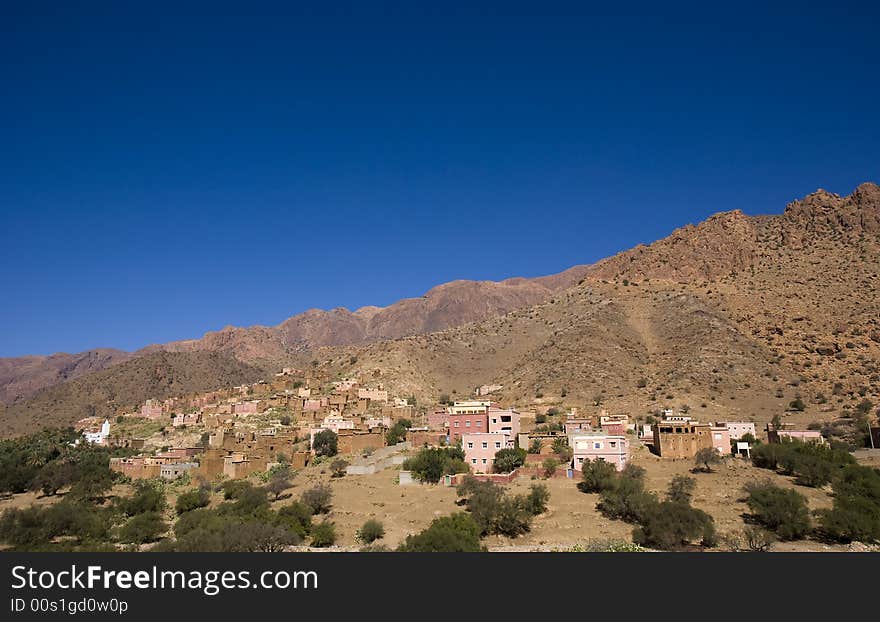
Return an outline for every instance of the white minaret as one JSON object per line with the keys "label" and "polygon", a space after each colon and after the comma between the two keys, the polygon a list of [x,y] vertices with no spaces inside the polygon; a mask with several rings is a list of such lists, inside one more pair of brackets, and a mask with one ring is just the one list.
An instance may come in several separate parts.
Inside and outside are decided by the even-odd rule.
{"label": "white minaret", "polygon": [[101,437],[105,439],[109,437],[110,431],[110,422],[106,418],[102,425],[101,430]]}

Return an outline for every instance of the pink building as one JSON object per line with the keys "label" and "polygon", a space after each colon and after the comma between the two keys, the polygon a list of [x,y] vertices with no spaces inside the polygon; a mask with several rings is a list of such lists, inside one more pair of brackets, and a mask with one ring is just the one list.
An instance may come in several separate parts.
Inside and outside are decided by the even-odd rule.
{"label": "pink building", "polygon": [[303,400],[303,411],[310,411],[312,412],[321,410],[325,404],[323,399],[308,398]]}
{"label": "pink building", "polygon": [[372,389],[360,388],[358,391],[358,399],[369,399],[372,401],[388,402],[388,393],[386,390],[378,389]]}
{"label": "pink building", "polygon": [[785,425],[780,429],[776,430],[772,424],[767,424],[766,429],[769,443],[778,443],[784,441],[790,441],[811,442],[821,444],[825,444],[825,440],[821,433],[817,430],[797,430]]}
{"label": "pink building", "polygon": [[500,450],[512,445],[512,437],[503,433],[487,433],[462,433],[462,448],[465,454],[465,461],[474,473],[492,473],[495,455]]}
{"label": "pink building", "polygon": [[470,414],[448,414],[450,444],[454,444],[461,438],[463,434],[474,433],[488,433],[489,429],[489,421],[488,414],[484,413],[474,413]]}
{"label": "pink building", "polygon": [[569,443],[573,451],[574,470],[581,471],[585,461],[603,460],[613,465],[620,472],[626,465],[628,458],[629,448],[626,436],[622,435],[611,435],[598,433],[586,434],[576,434],[569,436]]}
{"label": "pink building", "polygon": [[512,409],[500,409],[493,406],[488,407],[488,431],[492,433],[504,433],[510,435],[513,439],[521,432],[520,418],[520,413]]}
{"label": "pink building", "polygon": [[163,406],[156,400],[148,399],[141,408],[139,416],[150,419],[157,419],[163,417]]}
{"label": "pink building", "polygon": [[427,415],[427,425],[429,429],[436,430],[440,430],[445,429],[449,415],[445,409],[435,411]]}
{"label": "pink building", "polygon": [[728,429],[729,435],[731,440],[738,440],[747,434],[751,434],[753,438],[757,438],[757,434],[755,424],[752,422],[718,422],[717,425],[725,427]]}
{"label": "pink building", "polygon": [[732,450],[731,446],[729,429],[724,426],[712,426],[710,429],[713,447],[721,454],[730,454]]}
{"label": "pink building", "polygon": [[238,415],[245,414],[257,414],[260,402],[257,400],[253,400],[235,404],[233,412]]}

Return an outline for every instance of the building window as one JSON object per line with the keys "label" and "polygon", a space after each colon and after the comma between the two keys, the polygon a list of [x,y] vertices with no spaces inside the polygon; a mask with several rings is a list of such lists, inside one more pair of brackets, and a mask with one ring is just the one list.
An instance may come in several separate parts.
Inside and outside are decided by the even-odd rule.
{"label": "building window", "polygon": [[482,464],[487,464],[487,459],[485,458],[482,459]]}
{"label": "building window", "polygon": [[599,442],[595,442],[594,445],[594,449],[601,449],[602,447],[602,443]]}
{"label": "building window", "polygon": [[496,442],[495,445],[496,448],[500,448],[501,447],[501,443],[500,442]]}
{"label": "building window", "polygon": [[471,449],[473,448],[473,442],[468,442],[468,448]]}
{"label": "building window", "polygon": [[481,420],[476,420],[475,423],[475,427],[481,427]]}
{"label": "building window", "polygon": [[465,427],[471,427],[471,422],[470,420],[466,420],[465,423]]}
{"label": "building window", "polygon": [[459,425],[459,421],[456,420],[454,423],[454,427],[459,428],[457,427],[461,427]]}
{"label": "building window", "polygon": [[471,463],[475,465],[477,462],[476,458],[474,458],[471,461],[473,462]]}
{"label": "building window", "polygon": [[483,442],[482,444],[482,448],[485,449],[489,448],[488,447],[488,442]]}

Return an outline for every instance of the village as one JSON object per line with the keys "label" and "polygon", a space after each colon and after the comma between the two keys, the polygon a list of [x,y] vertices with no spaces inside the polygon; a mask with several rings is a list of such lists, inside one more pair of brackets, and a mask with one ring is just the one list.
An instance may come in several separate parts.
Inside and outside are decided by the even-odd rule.
{"label": "village", "polygon": [[[483,385],[475,390],[474,398],[428,409],[418,408],[405,398],[391,396],[383,387],[363,387],[355,378],[333,381],[325,395],[319,387],[321,381],[293,368],[285,368],[270,381],[191,396],[147,401],[135,412],[119,414],[115,422],[85,418],[76,425],[88,443],[132,449],[135,456],[111,459],[111,469],[133,479],[175,479],[187,474],[213,480],[220,478],[238,479],[269,470],[282,461],[297,469],[307,467],[315,457],[314,438],[323,431],[332,431],[338,442],[337,454],[355,457],[387,448],[390,430],[399,422],[405,422],[400,448],[460,446],[472,474],[493,481],[508,481],[516,476],[531,475],[554,459],[553,477],[577,477],[586,461],[604,460],[620,471],[627,465],[633,445],[644,446],[661,459],[692,460],[701,449],[710,448],[725,456],[749,457],[751,445],[759,436],[755,421],[701,422],[686,414],[665,408],[653,422],[638,422],[629,415],[600,410],[587,416],[574,408],[558,417],[556,423],[544,424],[556,409],[526,410],[503,406],[487,398],[500,385]],[[767,423],[761,431],[766,442],[792,440],[826,443],[820,431]],[[493,467],[497,451],[518,447],[528,451],[524,467],[500,474]],[[157,423],[157,434],[147,439],[113,431],[134,420]],[[348,474],[364,473],[363,467],[348,466]]]}

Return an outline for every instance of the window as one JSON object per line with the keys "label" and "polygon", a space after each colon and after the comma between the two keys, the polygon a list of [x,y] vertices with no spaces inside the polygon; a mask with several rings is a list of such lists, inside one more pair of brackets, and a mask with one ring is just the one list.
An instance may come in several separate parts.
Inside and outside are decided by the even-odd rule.
{"label": "window", "polygon": [[616,442],[614,441],[612,441],[609,443],[611,448],[616,448]]}
{"label": "window", "polygon": [[473,448],[473,442],[468,442],[468,448],[471,449]]}
{"label": "window", "polygon": [[485,458],[482,459],[482,464],[487,464],[487,459]]}
{"label": "window", "polygon": [[493,424],[496,424],[497,423],[497,419],[495,418],[493,418],[492,421]]}
{"label": "window", "polygon": [[476,420],[475,423],[475,427],[481,427],[481,420]]}
{"label": "window", "polygon": [[471,427],[471,422],[470,420],[466,420],[465,423],[465,427]]}
{"label": "window", "polygon": [[602,443],[600,442],[595,442],[594,445],[594,449],[602,449]]}
{"label": "window", "polygon": [[472,458],[471,462],[475,465],[477,463],[477,459],[476,458]]}
{"label": "window", "polygon": [[501,443],[500,442],[496,442],[495,444],[495,448],[499,448],[501,447]]}
{"label": "window", "polygon": [[488,447],[488,442],[482,442],[482,447],[483,449],[487,449]]}
{"label": "window", "polygon": [[458,428],[459,426],[460,428],[459,422],[457,419],[454,423],[454,427]]}

